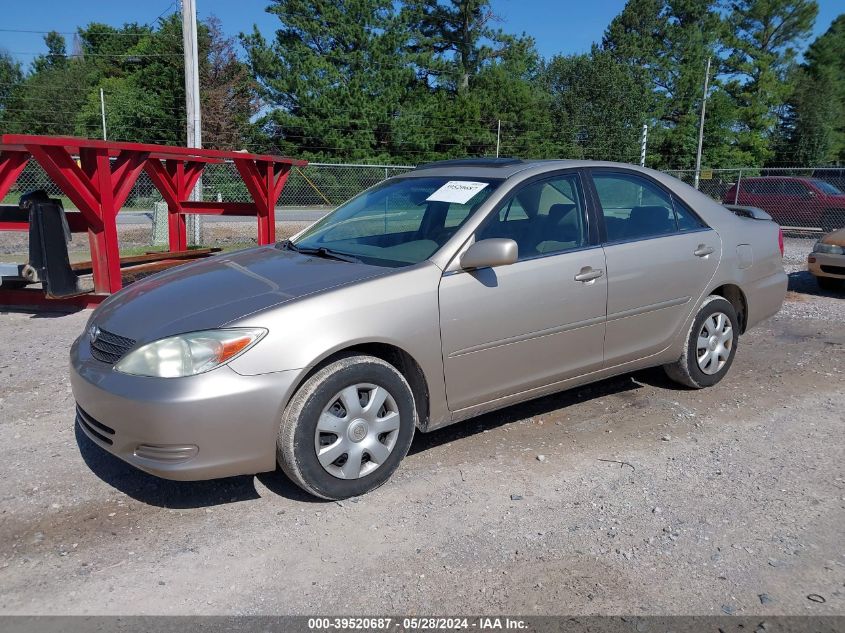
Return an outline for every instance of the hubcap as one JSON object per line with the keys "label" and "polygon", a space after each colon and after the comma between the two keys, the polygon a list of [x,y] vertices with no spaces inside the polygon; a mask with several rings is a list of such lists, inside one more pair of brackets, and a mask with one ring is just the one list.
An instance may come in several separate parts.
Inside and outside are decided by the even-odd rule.
{"label": "hubcap", "polygon": [[698,335],[697,346],[697,360],[699,367],[703,373],[710,375],[716,374],[724,367],[730,356],[733,345],[734,335],[730,319],[724,313],[718,312],[706,318]]}
{"label": "hubcap", "polygon": [[370,383],[362,383],[347,387],[330,399],[320,415],[315,433],[315,450],[319,462],[328,473],[340,479],[356,479],[374,472],[388,459],[397,442],[400,426],[400,417],[395,400],[385,388]]}

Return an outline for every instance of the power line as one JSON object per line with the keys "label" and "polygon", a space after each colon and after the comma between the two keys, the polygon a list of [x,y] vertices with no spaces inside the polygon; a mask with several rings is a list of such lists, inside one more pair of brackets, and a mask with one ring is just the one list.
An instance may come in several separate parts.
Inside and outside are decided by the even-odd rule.
{"label": "power line", "polygon": [[14,29],[0,28],[0,32],[12,33],[35,34],[45,34],[56,33],[62,35],[85,35],[131,37],[147,37],[153,35],[157,35],[169,37],[173,37],[173,35],[150,30],[146,32],[131,33],[127,32],[95,31],[87,31],[83,30],[75,31],[64,31],[50,30],[46,31],[38,30]]}
{"label": "power line", "polygon": [[182,57],[182,53],[140,53],[136,54],[132,53],[120,54],[98,53],[89,53],[85,52],[77,54],[71,53],[67,53],[63,54],[46,52],[31,52],[9,51],[10,54],[14,55],[31,56],[36,57],[40,56],[47,57],[59,57],[69,59],[93,57],[124,58],[145,58],[168,57]]}

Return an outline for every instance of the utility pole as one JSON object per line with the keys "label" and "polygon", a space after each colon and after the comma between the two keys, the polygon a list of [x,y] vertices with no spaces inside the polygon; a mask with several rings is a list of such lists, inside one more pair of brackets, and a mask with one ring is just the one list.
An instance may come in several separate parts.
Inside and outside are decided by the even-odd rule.
{"label": "utility pole", "polygon": [[[182,0],[182,17],[185,76],[186,109],[187,117],[187,147],[201,148],[202,144],[201,131],[201,118],[199,84],[196,8],[196,0]],[[200,228],[197,216],[193,216],[193,240],[196,245],[200,240]],[[191,199],[195,201],[202,200],[202,184],[200,179],[191,194]]]}
{"label": "utility pole", "polygon": [[500,118],[497,122],[497,130],[496,153],[496,158],[500,157],[499,156],[500,150],[501,125],[501,121]]}
{"label": "utility pole", "polygon": [[641,148],[640,161],[640,166],[643,167],[645,166],[647,143],[648,133],[648,125],[644,123],[642,130]]}
{"label": "utility pole", "polygon": [[711,63],[711,57],[708,57],[705,76],[703,96],[701,108],[699,132],[694,181],[694,186],[697,190],[699,186],[703,137],[706,105],[706,101],[708,96],[709,78]]}
{"label": "utility pole", "polygon": [[104,97],[104,93],[103,88],[100,88],[101,113],[102,122],[102,126],[103,140],[107,140],[106,117],[105,110]]}

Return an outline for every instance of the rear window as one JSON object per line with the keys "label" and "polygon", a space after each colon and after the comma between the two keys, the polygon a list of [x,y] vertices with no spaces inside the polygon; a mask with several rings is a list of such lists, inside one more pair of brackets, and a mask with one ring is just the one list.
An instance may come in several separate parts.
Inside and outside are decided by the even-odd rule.
{"label": "rear window", "polygon": [[824,181],[815,179],[811,182],[820,190],[827,194],[832,195],[842,195],[842,191],[834,185]]}

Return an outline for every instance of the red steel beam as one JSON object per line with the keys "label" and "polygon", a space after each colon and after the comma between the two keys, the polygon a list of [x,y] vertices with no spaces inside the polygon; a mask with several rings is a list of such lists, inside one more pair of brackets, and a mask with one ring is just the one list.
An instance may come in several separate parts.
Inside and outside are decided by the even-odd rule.
{"label": "red steel beam", "polygon": [[221,202],[185,201],[181,203],[182,210],[181,213],[186,214],[220,215],[231,216],[257,216],[257,210],[254,203],[236,202]]}
{"label": "red steel beam", "polygon": [[36,145],[28,146],[29,151],[46,172],[85,216],[93,230],[101,230],[103,222],[100,212],[100,205],[88,174],[79,167],[66,151],[61,148],[46,148]]}
{"label": "red steel beam", "polygon": [[123,205],[143,169],[149,154],[145,152],[125,151],[117,158],[115,166],[111,173],[111,182],[114,211],[115,215]]}
{"label": "red steel beam", "polygon": [[23,308],[32,308],[62,311],[95,307],[108,297],[108,295],[90,293],[59,299],[52,299],[47,297],[42,290],[32,289],[20,289],[12,290],[0,288],[0,306],[11,306]]}
{"label": "red steel beam", "polygon": [[22,172],[25,167],[29,157],[28,152],[18,151],[4,151],[0,153],[0,200],[4,199],[6,195]]}
{"label": "red steel beam", "polygon": [[[125,202],[142,170],[146,171],[168,205],[170,248],[173,252],[187,249],[185,213],[257,216],[259,245],[275,241],[275,205],[285,185],[292,166],[305,166],[306,161],[276,156],[227,151],[132,143],[119,143],[71,137],[52,137],[7,134],[0,136],[0,200],[6,195],[25,167],[30,154],[80,211],[67,216],[71,230],[77,232],[88,231],[92,257],[92,265],[97,296],[116,291],[121,287],[119,251],[115,216]],[[233,161],[252,198],[254,203],[218,203],[187,200],[207,163],[220,163],[226,160]],[[0,230],[28,231],[28,222],[17,220],[0,224]],[[80,157],[79,165],[73,158],[74,153]]]}
{"label": "red steel beam", "polygon": [[286,157],[271,155],[253,154],[239,151],[184,147],[137,143],[105,141],[75,137],[49,136],[6,134],[0,137],[0,145],[11,146],[22,146],[37,144],[43,147],[60,147],[68,149],[75,154],[84,148],[97,149],[103,149],[111,153],[129,150],[140,152],[148,152],[162,158],[180,158],[184,160],[200,159],[204,162],[214,162],[209,159],[224,160],[233,160],[241,158],[287,164],[294,166],[307,166],[307,161]]}

